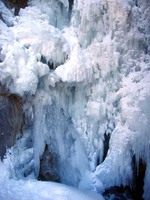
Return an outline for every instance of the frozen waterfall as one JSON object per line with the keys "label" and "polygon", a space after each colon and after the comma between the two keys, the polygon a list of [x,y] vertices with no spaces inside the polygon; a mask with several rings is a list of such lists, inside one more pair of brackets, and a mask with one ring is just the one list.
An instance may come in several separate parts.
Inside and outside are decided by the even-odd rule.
{"label": "frozen waterfall", "polygon": [[[142,198],[146,200],[150,199],[150,115],[150,0],[144,0],[30,0],[22,5],[21,1],[1,0],[0,5],[0,135],[0,157],[6,156],[0,164],[0,188],[0,199],[5,200],[11,198],[15,200],[22,198],[18,197],[7,196],[7,189],[19,195],[21,191],[25,194],[32,188],[36,188],[37,196],[32,192],[33,199],[49,199],[50,193],[45,194],[48,189],[42,194],[38,193],[38,189],[58,187],[37,180],[57,182],[78,188],[83,191],[89,192],[89,197],[81,195],[80,199],[104,199],[99,195],[116,187],[128,187],[133,193],[133,199]],[[67,189],[61,187],[59,199],[66,199],[64,193]],[[14,183],[19,189],[10,189]],[[75,191],[75,199],[80,197]],[[51,199],[58,197],[52,195]]]}

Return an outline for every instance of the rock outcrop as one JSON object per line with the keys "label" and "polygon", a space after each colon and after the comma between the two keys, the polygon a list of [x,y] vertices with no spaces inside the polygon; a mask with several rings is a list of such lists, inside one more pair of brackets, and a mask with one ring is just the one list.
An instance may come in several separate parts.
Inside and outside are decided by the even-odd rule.
{"label": "rock outcrop", "polygon": [[0,88],[0,156],[2,160],[6,152],[6,149],[12,147],[15,143],[17,135],[19,135],[21,132],[23,125],[23,119],[22,102],[21,98],[18,96],[13,94],[9,94],[1,85]]}

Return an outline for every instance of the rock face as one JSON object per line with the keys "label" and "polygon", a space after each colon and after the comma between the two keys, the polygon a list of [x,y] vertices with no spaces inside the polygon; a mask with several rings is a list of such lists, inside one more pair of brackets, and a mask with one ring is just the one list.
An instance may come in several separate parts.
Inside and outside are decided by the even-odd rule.
{"label": "rock face", "polygon": [[0,88],[1,89],[0,92],[0,156],[2,160],[6,152],[6,149],[11,147],[15,144],[17,133],[18,135],[21,131],[23,124],[23,116],[22,107],[21,98],[15,95],[7,93],[3,88]]}

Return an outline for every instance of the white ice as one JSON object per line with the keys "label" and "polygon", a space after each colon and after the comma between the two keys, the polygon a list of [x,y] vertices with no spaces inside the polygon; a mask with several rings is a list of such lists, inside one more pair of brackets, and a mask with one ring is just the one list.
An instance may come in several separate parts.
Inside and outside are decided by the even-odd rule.
{"label": "white ice", "polygon": [[0,173],[1,171],[0,180],[0,199],[3,200],[54,200],[103,200],[103,197],[93,192],[88,192],[80,191],[72,187],[71,187],[61,184],[50,182],[43,182],[32,179],[28,180],[15,180],[7,178],[9,177],[9,176],[5,165],[4,167],[2,163],[0,163]]}
{"label": "white ice", "polygon": [[[133,0],[87,0],[75,0],[70,21],[68,17],[68,4],[66,0],[56,1],[39,1],[31,0],[28,7],[20,10],[19,16],[15,17],[9,11],[2,12],[4,6],[0,3],[0,9],[4,20],[0,22],[0,42],[1,48],[0,61],[0,82],[12,93],[18,94],[24,98],[28,96],[28,100],[24,106],[26,116],[30,116],[32,126],[27,131],[33,140],[33,147],[29,149],[17,142],[16,147],[20,153],[15,161],[15,150],[11,169],[15,169],[21,163],[22,169],[17,173],[22,175],[24,171],[31,171],[38,175],[40,166],[40,159],[47,143],[58,157],[60,168],[58,170],[63,183],[76,186],[81,189],[93,190],[101,192],[110,187],[132,184],[133,173],[132,168],[132,159],[135,154],[137,164],[140,158],[147,164],[144,187],[144,196],[146,200],[150,199],[150,194],[148,190],[150,183],[149,149],[150,139],[150,83],[150,70],[149,65],[150,61],[149,34],[150,6],[148,0],[138,1],[138,6]],[[22,181],[18,182],[12,180],[6,182],[6,187],[14,183],[20,187],[20,192],[25,190],[22,184],[28,185],[30,181],[26,182]],[[105,159],[103,160],[105,135],[110,134],[109,148]],[[29,167],[23,152],[27,152],[31,162]],[[35,181],[31,181],[33,187],[39,184]],[[38,187],[47,186],[48,183],[41,183]],[[13,178],[20,177],[21,175],[14,175]],[[25,170],[22,163],[25,163]],[[7,26],[10,21],[11,26]]]}

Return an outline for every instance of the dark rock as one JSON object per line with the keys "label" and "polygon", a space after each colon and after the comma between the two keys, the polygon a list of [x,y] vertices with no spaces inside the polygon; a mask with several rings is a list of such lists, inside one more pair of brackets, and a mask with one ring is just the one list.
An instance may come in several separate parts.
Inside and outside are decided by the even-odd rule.
{"label": "dark rock", "polygon": [[69,0],[69,10],[71,13],[73,6],[74,0]]}
{"label": "dark rock", "polygon": [[104,161],[107,155],[107,153],[109,149],[109,148],[110,134],[106,134],[105,132],[104,137],[104,148],[103,153],[104,151],[103,157],[103,161]]}
{"label": "dark rock", "polygon": [[74,1],[75,0],[69,0],[69,12],[68,15],[70,19],[71,17],[72,12]]}
{"label": "dark rock", "polygon": [[126,186],[127,187],[119,186],[121,187],[115,186],[113,187],[112,187],[106,190],[103,194],[103,195],[106,200],[108,199],[109,200],[109,199],[114,200],[133,200],[131,188],[130,190],[130,187]]}
{"label": "dark rock", "polygon": [[142,200],[143,199],[142,195],[143,197],[144,187],[143,189],[144,185],[144,180],[146,168],[146,162],[145,164],[144,160],[140,159],[138,164],[137,165],[135,154],[133,157],[132,163],[133,161],[133,186],[132,191],[134,199],[140,199]]}
{"label": "dark rock", "polygon": [[15,144],[17,133],[18,135],[21,131],[23,126],[23,118],[22,103],[21,98],[15,95],[7,93],[3,87],[0,87],[0,156],[2,160],[6,152],[6,149],[11,147]]}
{"label": "dark rock", "polygon": [[103,193],[103,196],[106,198],[104,199],[121,200],[143,200],[143,192],[144,192],[143,188],[144,184],[144,180],[146,168],[146,164],[141,158],[138,163],[137,161],[136,163],[136,158],[134,154],[132,162],[133,168],[133,183],[131,187],[127,186],[126,187],[120,186],[121,187],[116,186],[109,188]]}
{"label": "dark rock", "polygon": [[38,179],[43,181],[47,181],[60,182],[60,180],[58,172],[58,157],[55,153],[50,151],[47,144],[46,144],[44,152],[40,160],[40,170],[39,174]]}

